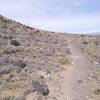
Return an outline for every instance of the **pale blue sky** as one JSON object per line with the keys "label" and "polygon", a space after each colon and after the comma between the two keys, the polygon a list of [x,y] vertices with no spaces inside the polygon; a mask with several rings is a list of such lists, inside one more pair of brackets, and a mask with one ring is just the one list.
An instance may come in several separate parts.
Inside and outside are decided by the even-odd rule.
{"label": "pale blue sky", "polygon": [[59,32],[83,33],[100,32],[100,0],[0,0],[0,14],[1,14],[7,17],[18,21],[31,26],[42,29]]}

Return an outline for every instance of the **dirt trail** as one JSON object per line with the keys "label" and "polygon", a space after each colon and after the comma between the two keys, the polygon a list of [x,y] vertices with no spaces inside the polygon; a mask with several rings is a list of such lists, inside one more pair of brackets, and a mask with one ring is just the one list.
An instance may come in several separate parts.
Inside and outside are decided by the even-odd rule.
{"label": "dirt trail", "polygon": [[88,77],[90,69],[90,65],[87,59],[81,52],[82,51],[80,51],[78,46],[74,44],[74,42],[69,41],[69,47],[72,55],[73,63],[73,64],[69,71],[65,72],[62,73],[63,77],[64,76],[62,80],[62,91],[64,96],[64,100],[92,100],[91,97],[88,97],[92,94],[90,94],[90,90],[88,88]]}

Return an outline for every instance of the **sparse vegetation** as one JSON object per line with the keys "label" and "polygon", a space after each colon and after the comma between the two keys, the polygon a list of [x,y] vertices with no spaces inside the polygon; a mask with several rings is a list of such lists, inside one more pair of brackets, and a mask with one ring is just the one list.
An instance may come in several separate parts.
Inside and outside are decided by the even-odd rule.
{"label": "sparse vegetation", "polygon": [[[74,68],[71,74],[69,75],[73,74],[72,77],[73,77],[77,80],[74,81],[78,83],[73,85],[78,85],[80,89],[83,84],[85,88],[84,81],[81,79],[77,79],[82,77],[79,76],[78,78],[74,77],[81,74],[78,71],[77,75],[73,76],[74,71],[77,63],[74,64],[74,60],[78,62],[79,58],[83,58],[86,57],[88,61],[85,63],[89,62],[90,66],[88,75],[86,79],[88,79],[87,83],[86,84],[85,82],[86,86],[91,85],[88,87],[93,87],[92,94],[96,94],[95,98],[98,96],[99,99],[92,99],[95,100],[99,100],[100,94],[100,81],[100,49],[100,36],[78,35],[77,34],[73,35],[53,32],[45,31],[26,26],[14,21],[7,19],[2,16],[0,16],[0,100],[5,99],[15,100],[21,98],[23,98],[22,94],[24,94],[24,99],[29,97],[27,97],[27,95],[32,98],[33,95],[36,100],[38,100],[37,98],[45,100],[51,99],[55,99],[59,100],[61,95],[63,98],[62,88],[62,84],[65,80],[67,74],[64,74],[64,72],[70,71],[72,67]],[[81,68],[84,65],[80,65],[86,62],[83,62],[79,61],[78,66],[82,72]],[[79,52],[75,53],[76,55],[72,52],[72,48],[76,51],[77,47],[79,50]],[[32,84],[32,80],[37,80],[35,81],[37,82]],[[74,44],[73,47],[70,46],[70,44]],[[71,84],[73,84],[74,83],[72,81]],[[79,56],[78,53],[79,53],[81,54]],[[61,100],[66,100],[64,99],[60,99]],[[80,53],[80,49],[82,52]],[[82,74],[80,75],[84,75],[86,74]],[[35,90],[33,88],[34,86]],[[75,57],[72,56],[74,55]],[[87,67],[89,66],[84,66]],[[36,99],[35,97],[36,94]]]}
{"label": "sparse vegetation", "polygon": [[12,98],[18,95],[20,95],[20,92],[21,94],[23,90],[26,86],[26,82],[24,81],[17,81],[15,82],[5,82],[4,85],[3,83],[1,88],[0,86],[0,100],[2,100],[2,97],[5,96]]}
{"label": "sparse vegetation", "polygon": [[64,57],[60,59],[59,62],[61,65],[71,65],[71,59],[66,57],[67,58]]}

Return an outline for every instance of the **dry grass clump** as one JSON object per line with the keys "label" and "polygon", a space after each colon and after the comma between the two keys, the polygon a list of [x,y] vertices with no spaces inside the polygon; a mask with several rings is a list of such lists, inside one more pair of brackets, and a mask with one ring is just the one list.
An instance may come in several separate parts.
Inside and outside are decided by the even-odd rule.
{"label": "dry grass clump", "polygon": [[71,65],[71,59],[68,57],[64,57],[59,59],[59,63],[62,65]]}
{"label": "dry grass clump", "polygon": [[2,84],[2,87],[0,87],[0,100],[2,100],[2,97],[5,96],[9,97],[10,99],[11,100],[12,100],[12,98],[18,95],[20,95],[20,94],[22,91],[26,86],[26,82],[24,81],[17,81],[15,82],[7,82]]}

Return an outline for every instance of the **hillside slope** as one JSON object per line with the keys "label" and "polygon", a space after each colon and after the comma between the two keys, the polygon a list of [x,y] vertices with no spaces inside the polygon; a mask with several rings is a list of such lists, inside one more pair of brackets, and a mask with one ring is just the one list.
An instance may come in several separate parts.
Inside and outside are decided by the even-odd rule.
{"label": "hillside slope", "polygon": [[0,100],[100,100],[100,54],[100,36],[77,35],[73,35],[61,33],[57,33],[45,31],[33,28],[26,26],[14,21],[7,19],[2,16],[0,16]]}

